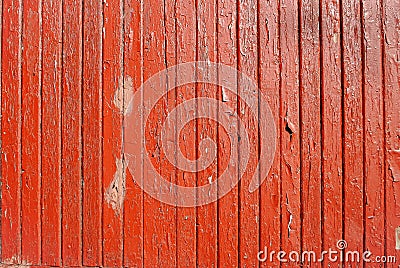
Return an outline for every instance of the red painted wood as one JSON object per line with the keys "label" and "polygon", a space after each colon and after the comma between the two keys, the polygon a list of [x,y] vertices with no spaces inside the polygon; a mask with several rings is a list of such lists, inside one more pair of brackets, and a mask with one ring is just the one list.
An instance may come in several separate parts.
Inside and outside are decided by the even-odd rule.
{"label": "red painted wood", "polygon": [[1,168],[2,184],[2,215],[1,219],[2,233],[2,262],[6,263],[15,264],[21,263],[21,220],[20,216],[21,210],[21,106],[21,58],[22,54],[21,45],[22,23],[22,1],[9,0],[11,1],[3,1],[2,7],[4,11],[2,15],[3,20],[2,26],[2,113],[1,142],[2,162]]}
{"label": "red painted wood", "polygon": [[[176,209],[169,205],[164,204],[145,194],[143,201],[143,232],[144,250],[143,263],[144,267],[150,267],[175,266],[177,262],[177,253],[178,242],[176,238],[183,230],[176,227],[177,222]],[[174,5],[169,0],[165,6],[156,1],[148,1],[143,3],[143,79],[146,80],[156,73],[168,67],[171,63],[169,53],[174,53],[175,49],[171,49],[175,42],[175,37],[173,33],[175,28],[173,22],[167,14],[174,14],[175,7],[179,6],[179,2]],[[168,163],[162,151],[164,145],[160,138],[162,122],[167,114],[166,109],[174,103],[174,95],[170,95],[168,98],[164,96],[153,109],[153,113],[149,116],[148,121],[143,123],[146,135],[146,152],[157,172],[172,181],[175,180],[174,170],[169,168]],[[143,180],[154,180],[150,171],[151,167],[145,164],[144,171]],[[148,93],[144,92],[143,97],[145,99],[150,97]],[[181,253],[186,250],[183,245]],[[163,90],[162,84],[160,90]],[[159,187],[157,184],[153,187]]]}
{"label": "red painted wood", "polygon": [[[386,267],[398,267],[400,240],[399,221],[400,135],[399,108],[399,1],[376,0],[348,1],[255,1],[251,0],[133,1],[118,0],[96,1],[20,1],[3,0],[1,4],[1,183],[1,267],[24,265],[52,267],[68,266],[141,267],[298,267],[301,263],[280,263],[277,258],[278,250],[297,251],[337,249],[337,241],[344,238],[348,245],[345,252],[369,250],[375,255],[397,256],[397,264],[388,263]],[[146,136],[145,157],[149,156],[151,164],[145,164],[143,177],[134,179],[127,169],[123,152],[125,134],[122,129],[129,100],[146,79],[170,66],[196,60],[219,62],[239,69],[258,83],[259,91],[249,92],[239,78],[238,95],[263,93],[267,100],[250,103],[256,111],[268,103],[276,120],[277,150],[272,167],[265,181],[257,191],[250,193],[248,187],[257,167],[258,154],[264,139],[258,131],[260,120],[243,101],[225,89],[211,84],[192,83],[170,91],[161,98],[142,127]],[[224,105],[189,108],[175,119],[175,124],[203,109],[212,109],[222,118],[225,105],[240,115],[250,139],[250,161],[242,180],[225,196],[216,202],[198,207],[184,208],[164,204],[141,190],[136,181],[153,179],[152,164],[160,175],[177,184],[190,187],[204,185],[226,173],[233,178],[239,177],[238,165],[243,164],[244,146],[231,154],[230,139],[235,137],[217,122],[204,119],[190,121],[173,142],[163,144],[160,133],[168,115],[176,106],[196,97],[209,97],[224,101]],[[177,155],[170,160],[164,152],[167,147],[176,154],[179,150],[192,161],[202,155],[199,144],[206,136],[217,142],[218,153],[211,166],[200,172],[178,170]],[[256,255],[264,249],[276,252],[272,261],[259,262]],[[342,267],[325,259],[324,264],[304,262],[304,266]],[[239,124],[231,124],[229,131],[238,134]],[[175,125],[168,123],[165,130],[172,131]],[[174,81],[172,72],[165,89]],[[344,266],[355,267],[362,265],[349,262]],[[144,163],[139,156],[135,169]],[[363,266],[373,267],[381,265],[371,263]],[[145,90],[143,98],[151,97]]]}
{"label": "red painted wood", "polygon": [[63,3],[63,44],[62,87],[62,157],[62,166],[61,172],[62,192],[62,264],[66,266],[77,266],[82,265],[82,160],[82,103],[82,17],[82,1],[70,0]]}
{"label": "red painted wood", "polygon": [[62,199],[61,194],[61,98],[62,40],[62,7],[61,3],[44,1],[42,7],[42,83],[42,97],[41,101],[42,107],[42,150],[41,154],[42,170],[41,180],[42,190],[41,194],[42,210],[41,216],[42,226],[41,240],[42,248],[42,264],[47,265],[59,266],[61,263],[61,206]]}
{"label": "red painted wood", "polygon": [[[250,111],[243,101],[238,100],[238,111],[241,116],[249,138],[249,143],[254,146],[250,151],[248,162],[252,164],[247,167],[240,181],[239,200],[239,243],[238,247],[239,255],[239,267],[250,266],[257,266],[258,260],[252,257],[257,255],[259,248],[260,235],[259,230],[260,221],[259,206],[259,189],[250,194],[249,189],[250,182],[254,175],[259,177],[259,172],[258,167],[253,163],[257,163],[259,148],[258,144],[259,140],[258,129],[258,115],[251,114]],[[254,80],[259,87],[258,80],[259,76],[257,67],[259,63],[259,57],[257,43],[259,34],[256,26],[258,22],[258,12],[257,1],[252,0],[238,1],[238,36],[239,38],[237,47],[238,59],[238,70]],[[238,91],[239,96],[244,95],[247,89],[241,85],[242,80],[239,78]],[[243,147],[239,147],[239,160],[241,153],[245,153]],[[254,94],[258,98],[258,92],[252,92],[246,94]],[[257,106],[259,103],[248,103],[252,106]]]}
{"label": "red painted wood", "polygon": [[21,139],[22,157],[22,202],[21,206],[22,214],[21,224],[22,234],[21,240],[22,250],[22,263],[40,263],[41,259],[41,227],[40,206],[41,180],[40,176],[41,172],[41,68],[41,1],[23,1],[23,28],[22,45],[23,49],[22,58],[22,119],[22,135]]}
{"label": "red painted wood", "polygon": [[[342,239],[343,229],[342,204],[343,200],[342,195],[343,186],[342,129],[342,99],[341,72],[341,46],[340,23],[340,6],[338,1],[323,1],[321,4],[321,29],[322,35],[321,46],[322,60],[321,65],[322,71],[321,75],[322,83],[321,91],[322,109],[322,195],[323,218],[322,225],[322,242],[324,248],[335,248],[338,241]],[[324,261],[324,267],[330,264],[328,261]]]}
{"label": "red painted wood", "polygon": [[116,103],[120,103],[124,90],[123,61],[123,19],[122,15],[123,9],[123,2],[119,0],[111,0],[103,3],[103,93],[103,158],[102,166],[103,170],[103,203],[102,228],[103,262],[103,266],[121,266],[123,263],[123,200],[125,193],[125,171],[122,153],[122,131],[123,115]]}
{"label": "red painted wood", "polygon": [[364,165],[363,132],[363,103],[362,70],[361,30],[360,3],[352,1],[344,1],[342,4],[342,50],[343,60],[342,67],[343,83],[342,88],[344,97],[343,104],[343,121],[344,127],[343,131],[344,183],[344,194],[343,198],[344,202],[344,238],[347,242],[351,250],[363,251],[363,236],[364,232],[363,213],[364,193],[363,187],[364,183],[363,173]]}
{"label": "red painted wood", "polygon": [[102,11],[102,5],[97,1],[84,1],[83,26],[83,71],[82,104],[83,108],[82,142],[83,150],[82,154],[83,196],[82,204],[83,214],[82,222],[83,226],[83,265],[94,266],[102,263],[102,179],[102,78],[102,26],[103,22]]}
{"label": "red painted wood", "polygon": [[[197,35],[196,30],[198,26],[196,18],[197,11],[196,0],[180,0],[176,2],[176,31],[177,39],[176,43],[177,49],[176,55],[177,63],[191,62],[196,60]],[[176,264],[181,267],[195,267],[197,259],[197,236],[198,228],[196,208],[177,208],[176,243],[177,248],[176,257]],[[181,150],[183,154],[189,159],[196,159],[197,154],[196,149],[196,134],[193,130],[197,125],[197,121],[193,121],[189,123],[187,128],[183,129],[179,136],[178,141],[177,150]],[[197,178],[196,173],[177,170],[177,176],[176,181],[178,185],[189,187],[193,187],[197,185]],[[190,84],[178,88],[177,93],[177,105],[185,101],[196,97],[196,91],[195,84]],[[177,122],[184,120],[184,115],[177,115]],[[190,116],[190,110],[187,115]],[[192,199],[197,198],[194,195]]]}
{"label": "red painted wood", "polygon": [[[386,1],[382,1],[383,15],[382,19],[384,39],[383,45],[384,83],[384,108],[385,152],[385,197],[386,203],[385,212],[385,230],[386,246],[385,250],[387,255],[394,256],[398,259],[400,258],[399,247],[400,242],[399,231],[399,225],[400,205],[398,201],[398,197],[400,193],[400,187],[397,182],[400,175],[400,149],[399,132],[400,120],[399,116],[400,98],[399,100],[400,88],[399,83],[400,71],[398,59],[399,43],[399,33],[396,27],[400,18],[398,10],[400,6],[400,1]],[[395,267],[395,265],[388,265],[388,267]]]}
{"label": "red painted wood", "polygon": [[297,251],[301,251],[301,234],[300,187],[301,183],[300,178],[300,106],[299,72],[300,66],[299,44],[298,40],[299,36],[298,31],[300,26],[298,23],[298,5],[296,1],[292,1],[280,6],[280,28],[281,94],[280,98],[281,106],[280,122],[281,146],[281,216],[281,249],[288,252],[292,250]]}
{"label": "red painted wood", "polygon": [[[128,96],[139,88],[142,83],[143,55],[142,45],[143,41],[142,22],[143,14],[142,10],[143,6],[142,1],[125,1],[124,10],[125,14],[124,21],[124,72],[125,82],[124,91],[128,92],[124,96]],[[133,181],[133,177],[127,171],[126,184],[126,197],[124,205],[124,265],[128,267],[139,267],[143,265],[143,249],[144,245],[143,236],[143,194],[139,186]],[[124,105],[127,105],[126,100]],[[136,131],[142,131],[140,129]]]}
{"label": "red painted wood", "polygon": [[[197,267],[217,267],[217,201],[210,204],[198,207],[196,220],[197,228]],[[207,61],[216,62],[216,45],[218,38],[216,34],[216,12],[217,4],[215,0],[198,0],[197,2],[197,60],[202,61]],[[196,144],[199,144],[204,138],[209,138],[215,142],[218,138],[217,122],[205,119],[197,120],[197,131]],[[197,185],[206,185],[216,180],[221,172],[223,172],[223,167],[218,166],[218,157],[216,157],[211,165],[203,171],[200,171],[197,176]],[[217,86],[213,85],[200,83],[196,85],[196,96],[217,99],[219,90]],[[218,114],[218,108],[211,106],[209,107],[201,107],[210,114]],[[206,75],[217,70],[210,68],[204,71]],[[208,152],[197,150],[197,158],[201,154],[206,154]]]}
{"label": "red painted wood", "polygon": [[[362,8],[363,38],[364,77],[363,81],[364,89],[364,142],[365,158],[364,162],[365,182],[364,188],[365,192],[364,211],[364,219],[365,223],[364,230],[365,234],[364,249],[373,251],[377,255],[385,256],[385,235],[383,226],[385,225],[385,190],[384,171],[385,167],[384,158],[384,119],[383,78],[382,43],[383,39],[382,32],[381,8],[380,1],[362,1]],[[373,267],[373,263],[366,266]]]}
{"label": "red painted wood", "polygon": [[[239,254],[238,250],[239,246],[239,187],[237,184],[227,195],[218,200],[218,266],[237,267],[239,263]],[[238,41],[237,22],[237,0],[223,1],[225,0],[219,0],[217,4],[218,5],[217,12],[218,16],[217,31],[218,35],[217,50],[218,62],[229,66],[233,68],[237,68],[238,61],[237,48]],[[223,137],[224,129],[219,124],[218,129],[219,138],[218,143],[219,150],[217,155],[218,161],[218,167],[223,167],[230,160],[226,155],[230,153],[230,157],[233,159],[234,163],[238,163],[238,150],[231,152],[226,151],[230,147],[229,140]],[[239,178],[238,167],[233,165],[227,165],[225,170],[218,169],[219,174],[224,172],[233,178]],[[238,113],[237,104],[237,95],[231,94],[227,96],[230,101],[226,103],[232,112]],[[231,131],[234,133],[238,131],[238,125],[231,125]],[[218,88],[221,92],[217,93],[220,100],[222,95],[222,88]],[[219,111],[219,116],[222,116],[221,111]]]}
{"label": "red painted wood", "polygon": [[[265,99],[260,105],[269,105],[272,111],[274,117],[277,121],[277,129],[282,128],[279,123],[280,111],[280,74],[279,76],[280,65],[279,14],[279,1],[272,1],[268,2],[260,1],[258,6],[259,14],[258,20],[259,42],[258,46],[260,60],[258,66],[259,84],[260,91]],[[280,189],[281,185],[280,158],[280,142],[279,144],[280,131],[278,130],[275,158],[267,178],[260,188],[260,224],[259,237],[260,241],[259,250],[264,250],[264,245],[268,245],[271,249],[280,249],[281,245],[281,198]],[[267,265],[279,265],[278,259],[272,262],[264,263],[263,267],[267,267]],[[261,138],[260,143],[264,142]]]}
{"label": "red painted wood", "polygon": [[[309,251],[322,252],[322,233],[321,180],[321,108],[320,59],[319,20],[320,16],[319,3],[315,1],[302,1],[300,7],[300,37],[300,121],[301,179],[301,186],[300,190],[301,196],[301,247],[302,251]],[[308,260],[304,260],[305,265],[311,265]],[[320,264],[313,264],[313,266],[320,267]]]}

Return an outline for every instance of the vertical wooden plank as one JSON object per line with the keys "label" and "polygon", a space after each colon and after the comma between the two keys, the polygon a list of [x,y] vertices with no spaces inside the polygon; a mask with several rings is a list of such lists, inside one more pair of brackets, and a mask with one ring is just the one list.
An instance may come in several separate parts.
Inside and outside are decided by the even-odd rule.
{"label": "vertical wooden plank", "polygon": [[[2,58],[2,43],[3,21],[4,20],[0,19],[0,30],[1,28],[0,35],[0,86],[0,111],[2,111],[2,63],[3,65]],[[2,261],[2,221],[3,217],[2,208],[2,201],[0,201],[0,261]],[[1,185],[3,181],[2,180],[2,148],[0,148],[0,196],[2,196],[2,187]],[[2,119],[0,116],[0,143],[1,145],[2,137]],[[3,1],[1,1],[0,4],[0,9],[1,19],[3,16]]]}
{"label": "vertical wooden plank", "polygon": [[84,1],[83,50],[83,109],[82,113],[83,118],[82,137],[83,154],[82,158],[83,172],[83,242],[83,265],[91,266],[102,265],[102,223],[101,219],[102,211],[102,80],[101,82],[102,73],[102,3],[94,0]]}
{"label": "vertical wooden plank", "polygon": [[360,2],[348,1],[346,0],[342,2],[342,12],[343,25],[342,32],[343,74],[344,105],[343,107],[344,119],[344,170],[344,238],[352,250],[356,250],[363,251],[363,235],[364,231],[363,226],[363,111],[362,72],[361,49],[361,31]]}
{"label": "vertical wooden plank", "polygon": [[342,239],[343,228],[342,219],[342,184],[343,180],[342,161],[342,104],[341,69],[341,60],[340,5],[339,1],[324,0],[321,4],[321,45],[322,50],[321,54],[322,60],[321,66],[322,70],[321,106],[322,112],[322,155],[322,172],[323,196],[322,202],[323,208],[323,249],[331,248],[335,248],[338,241]]}
{"label": "vertical wooden plank", "polygon": [[[319,3],[315,1],[310,1],[301,1],[300,12],[300,51],[301,57],[300,69],[301,79],[300,88],[301,152],[301,190],[302,228],[301,236],[302,242],[302,251],[311,251],[320,252],[322,247],[321,220],[322,222],[321,207],[321,135],[320,78],[320,60],[319,19]],[[311,265],[308,260],[304,260],[305,265]]]}
{"label": "vertical wooden plank", "polygon": [[23,48],[22,59],[23,63],[22,68],[22,138],[21,142],[22,150],[22,218],[21,222],[22,234],[22,263],[40,264],[41,260],[41,223],[40,219],[41,167],[41,119],[41,24],[41,1],[23,1],[23,29],[22,44]]}
{"label": "vertical wooden plank", "polygon": [[[197,29],[196,20],[197,11],[196,6],[197,0],[180,0],[176,2],[176,13],[177,55],[177,64],[182,63],[196,61],[196,50],[198,43],[196,29]],[[180,267],[195,267],[197,255],[196,241],[197,235],[196,208],[177,208],[177,265]],[[197,119],[189,123],[180,133],[178,141],[178,150],[182,151],[183,155],[192,160],[196,159],[196,130]],[[191,99],[196,97],[195,84],[188,84],[177,89],[177,105]],[[188,187],[195,187],[197,182],[197,177],[195,172],[185,172],[179,170],[177,174],[177,184]],[[177,122],[184,120],[186,115],[181,114],[177,116]],[[187,116],[190,116],[189,109]]]}
{"label": "vertical wooden plank", "polygon": [[[259,1],[258,9],[259,15],[258,21],[259,39],[258,44],[259,48],[259,83],[260,91],[266,99],[260,101],[260,105],[269,105],[276,123],[277,128],[280,128],[279,120],[280,114],[280,50],[279,27],[280,20],[279,1]],[[266,245],[271,250],[279,251],[281,247],[281,200],[280,185],[281,187],[280,156],[280,131],[277,129],[275,158],[273,162],[267,178],[261,186],[260,191],[260,250],[264,251]],[[278,260],[274,258],[273,262],[263,262],[261,266],[265,267],[269,265],[279,266]]]}
{"label": "vertical wooden plank", "polygon": [[21,58],[22,54],[21,45],[22,23],[22,0],[3,0],[2,46],[2,134],[2,206],[2,263],[17,264],[21,262],[21,228],[20,224],[21,202],[21,113]]}
{"label": "vertical wooden plank", "polygon": [[121,266],[123,262],[123,205],[125,194],[125,164],[122,155],[122,125],[123,115],[115,104],[124,92],[123,65],[123,4],[122,0],[108,0],[103,3],[103,14],[104,18],[103,33],[103,164],[103,192],[104,196],[103,205],[103,266]]}
{"label": "vertical wooden plank", "polygon": [[[239,243],[239,213],[238,184],[226,195],[218,201],[218,267],[237,267],[239,263],[239,257],[238,253]],[[237,34],[237,0],[218,0],[218,8],[217,13],[218,21],[217,28],[218,40],[217,44],[218,56],[218,62],[237,69],[237,45],[238,41]],[[225,172],[233,178],[238,178],[238,166],[227,165],[226,170],[222,171],[221,167],[225,166],[229,160],[227,154],[232,157],[234,163],[238,163],[238,151],[228,152],[226,151],[229,146],[229,140],[223,137],[224,129],[219,124],[218,129],[219,141],[218,148],[218,174]],[[238,97],[232,94],[232,96],[227,96],[229,100],[226,104],[233,112],[237,113]],[[231,128],[233,133],[238,133],[237,124]],[[221,92],[217,95],[221,100],[222,94],[222,88],[217,89]]]}
{"label": "vertical wooden plank", "polygon": [[[364,164],[365,192],[365,227],[365,250],[369,250],[375,255],[385,256],[384,227],[385,210],[384,187],[385,183],[384,178],[384,117],[383,108],[384,104],[383,93],[382,47],[381,46],[383,37],[381,30],[381,5],[379,0],[364,0],[362,4],[363,35],[364,81],[364,110],[365,160]],[[373,263],[367,266],[374,267]]]}
{"label": "vertical wooden plank", "polygon": [[[259,189],[251,193],[249,191],[250,182],[254,174],[259,177],[259,171],[256,166],[258,161],[259,148],[256,146],[251,150],[248,162],[250,164],[243,175],[240,182],[239,209],[240,209],[239,224],[239,267],[247,266],[258,267],[258,261],[255,257],[259,250]],[[258,6],[256,0],[244,0],[239,2],[238,9],[239,26],[238,39],[238,47],[239,71],[252,79],[258,86],[258,68],[259,60],[257,42],[258,34],[257,30]],[[239,101],[239,111],[243,116],[245,130],[248,135],[249,141],[252,147],[259,141],[258,132],[258,115],[253,115],[246,109],[246,105],[243,101]],[[238,90],[240,96],[247,94],[255,94],[258,99],[258,92],[248,92],[246,88],[241,85],[241,79],[239,79]],[[239,160],[241,155],[243,148],[239,147]],[[258,107],[258,103],[249,103],[249,105]]]}
{"label": "vertical wooden plank", "polygon": [[82,1],[76,0],[65,0],[63,7],[63,13],[64,17],[63,22],[63,58],[62,81],[62,185],[62,255],[63,265],[68,266],[82,266],[82,202],[81,198],[82,192],[82,167],[81,163],[82,151],[81,135],[82,119],[81,109],[82,107],[81,89],[82,73]]}
{"label": "vertical wooden plank", "polygon": [[[143,84],[142,77],[143,64],[142,49],[142,8],[143,6],[142,1],[137,0],[133,1],[125,1],[124,6],[124,92],[124,103],[127,104],[127,99]],[[127,172],[126,183],[126,195],[124,207],[124,267],[138,267],[143,266],[143,209],[143,193],[141,189],[133,179],[129,171]]]}
{"label": "vertical wooden plank", "polygon": [[[400,119],[399,115],[400,99],[400,87],[399,83],[400,71],[399,57],[400,43],[400,33],[399,28],[400,14],[398,11],[400,8],[400,1],[396,0],[390,1],[382,0],[383,14],[384,53],[383,57],[384,71],[384,115],[385,121],[385,155],[386,162],[385,166],[386,178],[385,182],[386,192],[385,198],[386,204],[386,231],[385,235],[386,241],[386,255],[391,256],[395,256],[398,261],[400,258],[400,250],[399,252],[400,238],[399,230],[400,224],[400,204],[399,200],[400,192],[400,185],[398,181],[400,180]],[[395,265],[391,266],[387,267],[395,267]]]}
{"label": "vertical wooden plank", "polygon": [[42,265],[60,266],[61,262],[61,73],[62,59],[61,55],[62,51],[62,1],[43,1],[42,22],[43,47],[42,82],[42,189]]}
{"label": "vertical wooden plank", "polygon": [[296,1],[280,1],[280,32],[281,64],[281,112],[280,116],[281,150],[281,215],[282,219],[281,226],[281,249],[287,252],[292,251],[300,251],[301,247],[301,228],[300,193],[300,121],[299,123],[300,110],[299,67],[299,44],[298,39],[299,23],[298,5]]}
{"label": "vertical wooden plank", "polygon": [[[217,201],[197,208],[197,267],[217,267]],[[215,0],[197,0],[197,34],[198,38],[197,51],[197,61],[205,61],[216,62],[216,45],[217,41],[216,28],[216,16],[217,8]],[[217,127],[217,122],[203,118],[197,121],[196,146],[204,139],[208,138],[214,141],[218,140]],[[197,185],[201,186],[206,185],[218,179],[218,160],[217,156],[212,163],[205,170],[197,172]],[[201,83],[196,85],[196,96],[214,99],[218,99],[217,86],[215,85]],[[207,114],[218,114],[218,108],[212,106],[197,108],[205,110]],[[209,68],[204,70],[205,76],[217,70]],[[207,152],[198,150],[198,154],[206,154]]]}
{"label": "vertical wooden plank", "polygon": [[[144,1],[143,6],[143,77],[144,82],[157,72],[163,70],[169,66],[174,64],[173,59],[175,52],[173,46],[175,42],[174,23],[170,16],[175,13],[173,1]],[[144,229],[144,267],[153,267],[176,266],[177,248],[176,235],[183,230],[176,227],[176,208],[162,203],[145,194],[144,199],[144,217],[143,221]],[[170,92],[166,96],[162,97],[158,103],[153,107],[147,107],[153,110],[147,121],[142,124],[145,129],[146,147],[148,158],[149,156],[156,171],[164,178],[174,182],[175,178],[175,174],[174,169],[169,166],[166,158],[163,152],[165,144],[162,144],[161,133],[163,123],[170,108],[174,103],[175,94]],[[153,180],[151,173],[152,168],[145,163],[143,180]],[[160,85],[159,92],[166,92],[168,84]],[[152,97],[144,92],[143,97],[145,104],[147,98]],[[176,7],[180,3],[175,3]],[[154,185],[154,187],[159,187],[159,185]]]}

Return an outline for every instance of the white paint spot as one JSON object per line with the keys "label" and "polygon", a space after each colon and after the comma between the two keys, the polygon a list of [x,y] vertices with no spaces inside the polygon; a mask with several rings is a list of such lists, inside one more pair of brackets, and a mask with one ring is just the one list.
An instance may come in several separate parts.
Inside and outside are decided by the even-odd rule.
{"label": "white paint spot", "polygon": [[223,86],[222,89],[222,101],[224,102],[228,102],[230,101],[225,88]]}
{"label": "white paint spot", "polygon": [[123,205],[125,197],[126,189],[126,171],[127,163],[122,159],[116,159],[116,172],[113,180],[107,190],[105,194],[105,198],[106,202],[110,205],[117,215],[122,211]]}
{"label": "white paint spot", "polygon": [[133,97],[133,81],[132,77],[128,76],[126,76],[123,81],[123,84],[122,81],[122,77],[120,80],[120,85],[116,91],[114,97],[114,105],[117,107],[121,114],[127,115],[131,110],[130,103]]}
{"label": "white paint spot", "polygon": [[396,250],[400,250],[400,227],[397,227],[395,231],[396,241]]}

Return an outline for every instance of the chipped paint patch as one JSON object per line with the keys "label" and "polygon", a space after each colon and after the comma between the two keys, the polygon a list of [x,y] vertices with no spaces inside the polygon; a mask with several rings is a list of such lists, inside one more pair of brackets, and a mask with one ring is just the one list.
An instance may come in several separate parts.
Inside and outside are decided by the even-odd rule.
{"label": "chipped paint patch", "polygon": [[125,76],[122,84],[122,77],[120,80],[120,84],[114,95],[114,105],[119,109],[120,113],[125,115],[129,113],[130,112],[130,108],[129,104],[131,101],[133,97],[133,81],[132,77],[128,76]]}
{"label": "chipped paint patch", "polygon": [[390,150],[389,153],[391,157],[388,159],[389,163],[389,169],[390,169],[393,180],[393,182],[400,182],[400,150]]}
{"label": "chipped paint patch", "polygon": [[225,88],[223,86],[222,89],[222,101],[225,102],[229,102],[229,98]]}
{"label": "chipped paint patch", "polygon": [[126,170],[127,164],[125,160],[121,159],[117,159],[116,164],[117,169],[113,179],[105,194],[105,199],[107,203],[111,206],[115,213],[119,215],[123,207],[126,191]]}
{"label": "chipped paint patch", "polygon": [[400,227],[397,227],[395,231],[396,241],[396,250],[400,250]]}
{"label": "chipped paint patch", "polygon": [[21,259],[20,256],[12,256],[11,258],[5,259],[1,262],[4,264],[0,264],[0,268],[1,267],[2,267],[1,265],[7,265],[4,267],[30,267],[24,264],[22,265],[16,265],[16,263],[21,263]]}

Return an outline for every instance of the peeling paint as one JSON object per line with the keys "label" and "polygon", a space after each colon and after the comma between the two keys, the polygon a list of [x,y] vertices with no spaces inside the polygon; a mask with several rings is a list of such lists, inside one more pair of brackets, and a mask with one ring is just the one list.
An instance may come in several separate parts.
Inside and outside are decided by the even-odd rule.
{"label": "peeling paint", "polygon": [[397,227],[395,231],[396,246],[396,250],[400,250],[400,227]]}
{"label": "peeling paint", "polygon": [[126,172],[127,162],[123,159],[117,159],[116,164],[117,169],[113,180],[107,190],[105,194],[105,199],[107,203],[111,206],[115,213],[119,215],[123,207],[126,191]]}
{"label": "peeling paint", "polygon": [[225,88],[223,86],[222,89],[222,100],[223,102],[227,102],[230,101]]}
{"label": "peeling paint", "polygon": [[[129,104],[131,101],[133,97],[133,81],[132,77],[128,76],[124,76],[123,83],[120,82],[120,84],[114,95],[114,105],[117,107],[121,114],[127,115],[130,111],[130,107]],[[122,81],[122,78],[119,80]]]}
{"label": "peeling paint", "polygon": [[389,168],[391,172],[391,175],[393,179],[393,182],[400,182],[400,150],[390,150],[389,153],[391,156],[392,157],[388,159],[389,164]]}

